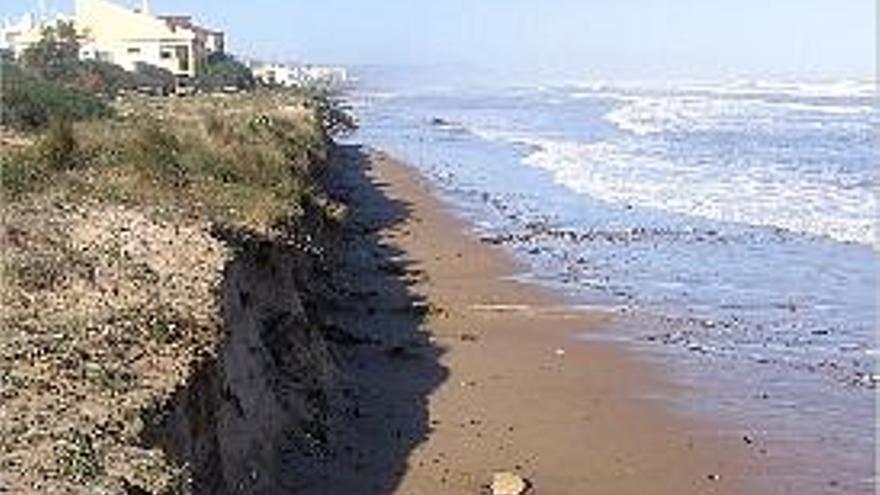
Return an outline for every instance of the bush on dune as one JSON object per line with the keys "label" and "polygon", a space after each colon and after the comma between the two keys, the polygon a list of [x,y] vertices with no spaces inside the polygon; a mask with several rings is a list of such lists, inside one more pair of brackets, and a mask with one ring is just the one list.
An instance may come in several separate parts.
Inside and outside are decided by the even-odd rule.
{"label": "bush on dune", "polygon": [[195,82],[197,88],[202,91],[212,92],[230,89],[243,90],[251,90],[257,85],[251,70],[246,66],[227,54],[212,54],[201,68]]}
{"label": "bush on dune", "polygon": [[321,88],[306,88],[301,90],[307,97],[309,104],[315,111],[323,123],[323,127],[331,134],[344,134],[349,133],[357,129],[358,124],[349,108],[341,102],[341,101],[332,91]]}
{"label": "bush on dune", "polygon": [[46,119],[43,130],[28,149],[0,157],[3,191],[11,197],[54,189],[75,204],[86,199],[156,206],[165,211],[184,211],[222,223],[244,226],[262,231],[283,225],[298,224],[303,217],[318,218],[315,212],[326,211],[328,219],[338,215],[333,202],[316,194],[313,184],[320,180],[329,158],[329,136],[319,107],[323,105],[309,97],[291,92],[256,92],[245,95],[217,97],[207,95],[183,99],[151,99],[132,97],[116,102],[121,117],[108,120]]}
{"label": "bush on dune", "polygon": [[0,109],[0,124],[23,131],[30,131],[47,126],[53,117],[74,121],[113,116],[113,111],[104,100],[88,93],[45,80],[14,64],[4,63],[0,67]]}
{"label": "bush on dune", "polygon": [[76,61],[63,76],[56,81],[89,93],[111,96],[130,86],[130,75],[120,67],[106,62],[92,61]]}
{"label": "bush on dune", "polygon": [[128,91],[141,91],[162,95],[171,93],[175,86],[175,77],[170,71],[144,63],[139,64],[134,72],[130,72],[117,65],[107,62],[92,60],[83,60],[72,64],[70,70],[54,81],[92,94],[101,95],[112,98]]}
{"label": "bush on dune", "polygon": [[165,69],[144,63],[139,63],[134,73],[128,73],[131,77],[131,85],[127,89],[142,91],[146,90],[152,94],[165,95],[172,93],[176,85],[176,79],[172,72]]}

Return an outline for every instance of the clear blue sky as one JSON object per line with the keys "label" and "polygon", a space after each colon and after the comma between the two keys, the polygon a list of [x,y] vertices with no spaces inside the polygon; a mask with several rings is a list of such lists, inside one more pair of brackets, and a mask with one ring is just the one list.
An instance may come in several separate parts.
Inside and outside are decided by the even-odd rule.
{"label": "clear blue sky", "polygon": [[[480,67],[513,74],[536,74],[543,77],[622,78],[799,78],[873,77],[875,56],[875,0],[354,0],[283,1],[279,0],[153,0],[155,12],[190,13],[228,32],[232,49],[248,55],[350,64],[434,65]],[[29,0],[1,0],[0,17],[21,12],[37,2]],[[72,11],[73,0],[46,0],[55,10]]]}

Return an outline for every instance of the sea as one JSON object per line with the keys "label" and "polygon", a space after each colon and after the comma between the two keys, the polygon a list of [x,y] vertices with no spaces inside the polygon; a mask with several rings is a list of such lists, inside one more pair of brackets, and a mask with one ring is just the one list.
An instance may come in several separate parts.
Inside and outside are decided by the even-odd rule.
{"label": "sea", "polygon": [[405,76],[381,77],[381,71],[364,75],[348,98],[362,126],[352,140],[386,152],[417,168],[484,242],[507,247],[527,268],[518,278],[555,289],[574,304],[617,313],[619,324],[603,332],[585,332],[581,339],[613,341],[664,367],[688,391],[669,404],[683,413],[722,419],[749,441],[795,453],[799,462],[775,474],[771,484],[809,493],[874,493],[878,339],[878,263],[877,88],[873,82],[854,80],[800,81],[574,81],[544,85],[444,85],[440,79],[409,82]]}

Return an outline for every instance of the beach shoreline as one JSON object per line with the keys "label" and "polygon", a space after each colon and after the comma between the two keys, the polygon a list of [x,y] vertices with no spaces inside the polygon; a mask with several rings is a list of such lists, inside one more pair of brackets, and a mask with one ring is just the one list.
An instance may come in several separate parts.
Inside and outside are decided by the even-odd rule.
{"label": "beach shoreline", "polygon": [[[841,189],[839,184],[871,184],[865,134],[874,117],[862,114],[864,95],[854,90],[822,102],[810,92],[781,90],[758,95],[740,94],[720,81],[706,85],[698,102],[689,98],[690,86],[626,88],[622,83],[587,89],[562,86],[455,90],[420,88],[406,77],[375,78],[383,83],[350,96],[363,121],[354,139],[394,157],[418,174],[469,235],[498,250],[514,267],[503,274],[548,295],[556,303],[599,308],[612,322],[576,335],[579,341],[610,346],[669,379],[680,394],[657,393],[673,415],[708,423],[757,453],[755,477],[773,493],[873,493],[876,484],[874,419],[876,414],[875,276],[863,267],[877,265],[873,248],[812,230],[818,225],[859,225],[870,230],[868,199],[846,202],[850,194],[871,195],[863,186]],[[832,105],[847,117],[831,118],[819,105]],[[632,126],[643,120],[652,127],[647,134]],[[849,136],[854,146],[840,146],[837,135]],[[859,204],[864,215],[840,206]],[[766,125],[753,126],[767,115],[774,116]],[[749,218],[739,215],[747,210],[761,215]],[[826,198],[819,201],[804,188]]]}
{"label": "beach shoreline", "polygon": [[[793,485],[770,481],[778,456],[773,462],[742,431],[674,413],[669,400],[685,392],[657,366],[610,342],[578,339],[581,334],[604,331],[614,324],[615,314],[574,307],[549,290],[514,280],[524,270],[503,247],[490,245],[471,235],[468,224],[455,216],[417,171],[381,152],[348,146],[345,162],[361,183],[348,188],[371,187],[407,212],[403,218],[376,232],[378,244],[391,251],[412,277],[411,290],[427,301],[427,313],[419,331],[426,334],[442,372],[425,392],[424,421],[427,426],[424,436],[412,442],[391,493],[478,493],[488,485],[494,472],[512,471],[529,480],[537,493],[675,493],[786,493]],[[373,322],[359,322],[375,329],[388,324],[379,314]],[[356,212],[363,207],[355,199],[349,206]],[[827,493],[823,486],[815,492]]]}

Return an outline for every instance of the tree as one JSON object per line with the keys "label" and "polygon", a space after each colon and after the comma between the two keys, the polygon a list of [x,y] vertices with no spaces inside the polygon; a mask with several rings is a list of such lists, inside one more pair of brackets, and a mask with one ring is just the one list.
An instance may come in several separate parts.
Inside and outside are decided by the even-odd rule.
{"label": "tree", "polygon": [[24,65],[49,80],[59,80],[69,76],[76,71],[79,60],[80,43],[81,39],[72,22],[58,21],[55,26],[47,26],[43,28],[40,41],[27,48],[22,55],[22,60]]}
{"label": "tree", "polygon": [[195,84],[198,89],[205,91],[212,91],[223,90],[227,88],[235,88],[241,90],[249,90],[255,88],[255,79],[251,70],[232,56],[220,53],[210,55],[199,71]]}

